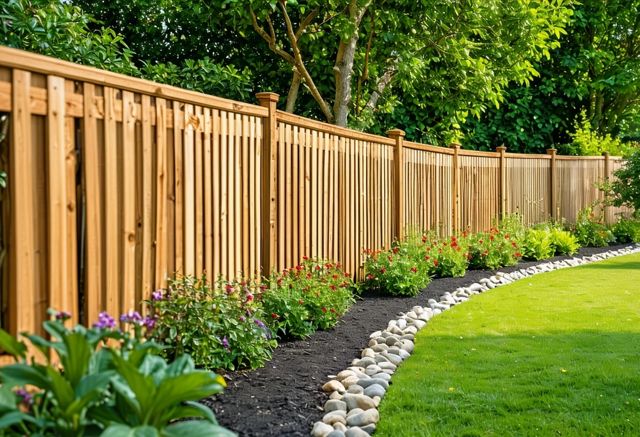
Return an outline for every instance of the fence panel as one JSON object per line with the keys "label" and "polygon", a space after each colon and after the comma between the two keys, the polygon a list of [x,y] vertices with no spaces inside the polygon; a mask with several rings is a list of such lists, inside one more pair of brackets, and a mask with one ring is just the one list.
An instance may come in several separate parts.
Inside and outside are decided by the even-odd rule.
{"label": "fence panel", "polygon": [[559,216],[569,222],[575,222],[578,211],[590,205],[594,202],[603,200],[603,193],[597,188],[597,184],[604,180],[604,157],[563,157],[559,156],[556,158],[557,172],[557,177],[555,191],[560,212]]}
{"label": "fence panel", "polygon": [[518,213],[522,216],[524,223],[528,225],[543,222],[551,217],[551,205],[550,198],[551,192],[550,181],[551,171],[550,166],[551,160],[549,156],[539,155],[528,157],[520,155],[508,154],[506,158],[506,213]]}
{"label": "fence panel", "polygon": [[489,152],[483,153],[473,153],[466,151],[460,151],[459,161],[459,214],[457,229],[470,231],[474,232],[489,229],[494,219],[498,217],[499,209],[500,163],[498,154]]}

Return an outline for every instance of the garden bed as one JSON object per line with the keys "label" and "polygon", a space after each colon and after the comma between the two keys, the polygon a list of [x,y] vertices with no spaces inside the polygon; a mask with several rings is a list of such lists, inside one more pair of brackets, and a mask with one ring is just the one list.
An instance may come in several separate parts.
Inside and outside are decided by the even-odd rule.
{"label": "garden bed", "polygon": [[[370,333],[386,326],[387,322],[398,313],[406,311],[415,305],[425,305],[428,298],[437,298],[445,292],[450,292],[461,286],[466,286],[488,275],[487,271],[471,270],[462,278],[445,278],[433,280],[421,294],[413,298],[380,296],[368,294],[362,296],[333,330],[317,332],[305,340],[282,342],[274,352],[273,357],[263,368],[248,372],[232,372],[225,375],[228,386],[223,394],[202,402],[214,409],[219,423],[243,436],[308,436],[313,423],[321,419],[323,414],[321,407],[329,397],[319,389],[329,375],[335,374],[349,366],[351,362],[367,344]],[[601,248],[581,248],[576,256],[586,256],[627,246],[620,245]],[[505,267],[498,270],[506,272],[541,263],[537,262],[522,262],[513,267]],[[550,259],[557,260],[572,258],[565,256]]]}

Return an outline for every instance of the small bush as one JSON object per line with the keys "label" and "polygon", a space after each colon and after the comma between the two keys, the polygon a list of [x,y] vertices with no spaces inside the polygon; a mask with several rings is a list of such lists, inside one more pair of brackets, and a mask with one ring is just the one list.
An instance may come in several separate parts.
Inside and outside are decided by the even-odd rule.
{"label": "small bush", "polygon": [[394,243],[391,249],[383,251],[364,251],[367,256],[364,266],[366,277],[364,288],[379,290],[392,295],[403,296],[414,296],[420,293],[430,282],[430,273],[431,265],[425,261],[425,248],[420,236],[411,235],[406,240]]}
{"label": "small bush", "polygon": [[469,261],[470,267],[478,269],[496,269],[503,266],[508,266],[515,265],[522,256],[520,246],[517,241],[513,239],[510,233],[502,231],[495,227],[489,232],[481,232],[474,234],[469,237]]}
{"label": "small bush", "polygon": [[317,329],[328,329],[334,326],[342,316],[354,302],[353,293],[354,284],[350,275],[342,270],[339,264],[322,260],[304,258],[302,263],[281,273],[272,274],[262,296],[262,301],[269,325],[282,336],[303,337],[310,335]]}
{"label": "small bush", "polygon": [[[196,401],[223,391],[224,379],[214,373],[196,369],[189,355],[182,355],[170,364],[157,355],[162,348],[154,342],[144,342],[144,331],[154,328],[150,318],[144,319],[134,311],[121,317],[123,323],[133,325],[133,329],[123,332],[116,328],[116,321],[104,312],[100,314],[98,322],[91,329],[78,325],[70,329],[64,323],[71,316],[66,312],[52,312],[52,319],[43,323],[49,338],[43,338],[37,335],[26,335],[34,349],[40,350],[45,363],[35,365],[28,356],[27,345],[0,329],[0,349],[16,358],[17,363],[0,368],[0,416],[2,435],[77,436],[89,435],[114,436],[206,435],[227,436],[235,435],[218,425],[211,410]],[[189,417],[197,420],[177,421]]]}
{"label": "small bush", "polygon": [[581,246],[594,247],[603,247],[614,241],[613,233],[604,225],[602,216],[599,216],[594,213],[593,209],[588,207],[582,210],[578,213],[577,220],[573,230],[578,242]]}
{"label": "small bush", "polygon": [[549,258],[553,256],[555,252],[555,250],[552,244],[551,233],[549,229],[532,229],[527,230],[523,247],[524,258],[534,260],[540,260]]}
{"label": "small bush", "polygon": [[154,292],[151,300],[146,302],[155,319],[155,328],[152,334],[152,338],[165,346],[164,355],[170,358],[186,353],[190,354],[198,366],[205,368],[221,368],[234,370],[243,367],[254,368],[262,366],[271,356],[271,351],[276,345],[271,332],[264,322],[262,307],[258,303],[261,291],[253,282],[219,282],[217,290],[211,287],[204,276],[202,278],[186,277],[173,281],[167,290]]}
{"label": "small bush", "polygon": [[615,238],[616,242],[621,244],[630,243],[636,243],[640,242],[640,220],[634,219],[628,219],[620,218],[616,224],[612,226],[612,231]]}
{"label": "small bush", "polygon": [[572,255],[576,253],[580,246],[576,237],[569,232],[556,227],[552,227],[550,231],[551,244],[553,248],[556,255]]}
{"label": "small bush", "polygon": [[431,243],[427,235],[423,240],[425,243],[425,253],[424,260],[428,263],[430,275],[441,277],[461,277],[465,275],[468,264],[468,245],[465,237],[459,237],[453,236],[448,239],[437,239],[433,238]]}

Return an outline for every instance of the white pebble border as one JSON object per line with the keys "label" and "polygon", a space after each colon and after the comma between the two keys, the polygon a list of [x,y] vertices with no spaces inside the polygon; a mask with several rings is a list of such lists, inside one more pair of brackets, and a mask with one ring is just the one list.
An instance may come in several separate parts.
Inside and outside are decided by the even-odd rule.
{"label": "white pebble border", "polygon": [[399,314],[398,318],[389,321],[386,329],[372,333],[367,347],[361,353],[361,358],[354,359],[351,366],[335,375],[329,375],[330,380],[322,386],[322,390],[330,394],[330,399],[323,405],[325,414],[322,420],[314,423],[311,433],[311,437],[367,437],[374,433],[379,419],[378,405],[391,383],[391,377],[399,365],[414,351],[414,335],[434,316],[468,300],[471,296],[536,274],[569,267],[573,267],[614,257],[640,252],[640,245],[634,245],[593,255],[540,264],[508,273],[498,272],[493,276],[481,279],[467,287],[461,287],[452,292],[445,292],[438,301],[429,298],[427,307],[415,306],[408,312]]}

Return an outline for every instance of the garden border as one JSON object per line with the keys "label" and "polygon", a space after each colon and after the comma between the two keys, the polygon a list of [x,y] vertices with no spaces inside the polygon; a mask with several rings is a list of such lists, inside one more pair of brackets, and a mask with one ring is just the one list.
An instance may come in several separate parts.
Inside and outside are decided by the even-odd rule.
{"label": "garden border", "polygon": [[324,405],[324,415],[321,421],[315,422],[311,431],[311,437],[365,437],[374,434],[379,417],[377,408],[389,385],[393,374],[399,365],[413,353],[415,334],[425,326],[432,317],[468,300],[474,295],[541,273],[582,265],[639,252],[640,246],[637,244],[588,256],[576,257],[552,262],[548,261],[508,273],[499,271],[494,275],[484,278],[466,287],[459,287],[455,291],[443,293],[439,300],[429,299],[426,307],[414,306],[408,311],[389,321],[386,329],[372,333],[369,337],[368,347],[362,350],[361,357],[353,360],[351,366],[335,375],[329,375],[330,380],[322,386],[322,390],[331,394]]}

